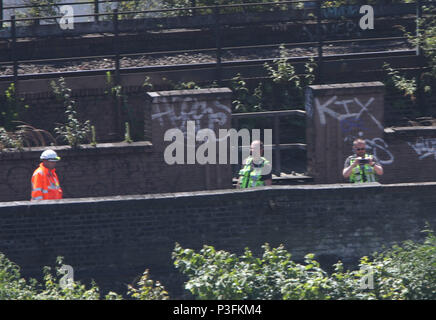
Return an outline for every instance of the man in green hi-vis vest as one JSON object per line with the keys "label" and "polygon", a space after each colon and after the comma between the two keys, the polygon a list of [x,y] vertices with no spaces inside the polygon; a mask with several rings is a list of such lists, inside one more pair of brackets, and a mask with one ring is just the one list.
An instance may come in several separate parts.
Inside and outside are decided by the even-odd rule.
{"label": "man in green hi-vis vest", "polygon": [[376,182],[376,175],[383,175],[383,167],[378,163],[374,157],[366,152],[366,144],[364,140],[360,139],[356,139],[353,143],[353,150],[355,154],[347,158],[344,165],[343,174],[344,178],[349,178],[351,183],[355,183]]}
{"label": "man in green hi-vis vest", "polygon": [[272,177],[271,170],[272,168],[270,163],[267,159],[263,157],[263,144],[260,140],[256,140],[251,143],[250,149],[250,155],[244,162],[244,166],[239,172],[239,179],[237,184],[237,188],[247,188],[272,185]]}

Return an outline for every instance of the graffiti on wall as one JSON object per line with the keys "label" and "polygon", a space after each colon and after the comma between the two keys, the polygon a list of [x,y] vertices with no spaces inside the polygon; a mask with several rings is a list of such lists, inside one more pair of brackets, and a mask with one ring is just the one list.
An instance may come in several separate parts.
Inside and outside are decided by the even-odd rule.
{"label": "graffiti on wall", "polygon": [[427,138],[419,137],[414,143],[408,142],[408,145],[413,148],[413,149],[419,157],[420,160],[424,159],[428,157],[434,156],[435,161],[436,159],[436,138]]}
{"label": "graffiti on wall", "polygon": [[[371,111],[371,107],[376,98],[370,97],[365,102],[356,97],[349,99],[339,99],[336,95],[328,99],[322,104],[318,98],[315,98],[315,107],[318,113],[320,123],[325,126],[327,123],[327,116],[339,121],[341,133],[345,136],[344,142],[351,144],[357,138],[363,138],[364,132],[368,132],[369,124],[372,124],[382,131],[384,127],[377,118]],[[371,139],[364,139],[369,153],[373,155],[382,165],[389,165],[393,163],[395,158],[388,145],[381,136]],[[364,113],[369,120],[363,118]],[[354,133],[358,132],[357,137]]]}
{"label": "graffiti on wall", "polygon": [[[369,110],[369,108],[375,99],[373,97],[369,98],[366,102],[361,101],[356,97],[352,99],[338,100],[338,96],[333,96],[324,103],[320,103],[318,98],[315,99],[315,105],[318,112],[320,123],[325,126],[326,122],[326,116],[328,115],[341,122],[345,120],[350,122],[356,124],[360,123],[361,118],[363,114],[367,114],[369,117],[380,130],[384,129],[383,125],[380,122]],[[344,110],[337,110],[338,108],[333,109],[333,106],[339,106]],[[355,110],[357,105],[357,111],[351,111],[351,105]]]}
{"label": "graffiti on wall", "polygon": [[[389,165],[393,163],[395,159],[394,155],[392,153],[389,149],[388,144],[381,138],[377,137],[372,139],[364,139],[366,144],[367,152],[373,155],[376,160],[382,165]],[[353,136],[348,136],[343,140],[351,144],[357,138],[362,138],[363,132],[359,137]]]}
{"label": "graffiti on wall", "polygon": [[342,133],[345,134],[350,134],[350,133],[358,131],[359,132],[363,132],[367,130],[365,123],[362,119],[350,118],[345,118],[340,121],[340,128]]}
{"label": "graffiti on wall", "polygon": [[186,98],[181,100],[180,108],[174,108],[175,101],[164,99],[162,104],[154,104],[153,109],[152,120],[159,121],[161,127],[165,126],[165,121],[172,128],[180,129],[186,137],[187,123],[189,121],[195,121],[196,132],[204,127],[201,126],[201,122],[207,121],[207,128],[214,130],[219,127],[225,125],[228,119],[231,115],[231,108],[221,103],[217,100],[213,102],[188,98]]}

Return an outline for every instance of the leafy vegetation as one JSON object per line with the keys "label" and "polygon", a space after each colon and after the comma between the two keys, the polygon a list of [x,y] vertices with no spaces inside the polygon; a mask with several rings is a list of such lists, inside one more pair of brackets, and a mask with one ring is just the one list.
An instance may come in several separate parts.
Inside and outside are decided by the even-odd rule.
{"label": "leafy vegetation", "polygon": [[128,295],[135,299],[142,300],[169,300],[168,292],[165,290],[164,286],[161,285],[159,281],[154,282],[153,280],[149,279],[149,271],[147,268],[136,285],[138,285],[138,289],[130,285],[128,287]]}
{"label": "leafy vegetation", "polygon": [[106,85],[107,87],[105,91],[105,94],[110,95],[115,98],[123,98],[122,90],[122,86],[118,84],[118,85],[115,84],[113,75],[112,74],[110,71],[107,71],[106,74]]}
{"label": "leafy vegetation", "polygon": [[[180,9],[194,7],[207,7],[219,5],[258,3],[281,2],[278,0],[235,0],[231,1],[217,0],[166,0],[162,1],[152,0],[134,0],[132,1],[120,1],[118,5],[118,10],[122,14],[119,14],[119,19],[134,19],[148,17],[161,17],[184,16],[193,14],[194,13],[190,10],[167,11],[142,13],[122,13],[123,12],[129,12],[151,10]],[[221,9],[220,13],[233,13],[253,11],[258,12],[275,10],[270,6],[250,6],[243,9],[236,7]],[[195,14],[213,14],[213,10],[209,8],[210,9],[196,9]],[[114,5],[106,4],[104,7],[104,11],[108,13],[112,12],[115,7]]]}
{"label": "leafy vegetation", "polygon": [[19,97],[18,97],[14,83],[11,83],[5,91],[4,96],[0,97],[0,151],[7,148],[13,148],[22,149],[23,147],[42,146],[53,143],[56,144],[56,141],[50,133],[41,129],[37,129],[30,125],[19,120],[30,107],[26,104],[24,104],[24,99]]}
{"label": "leafy vegetation", "polygon": [[429,66],[429,71],[425,72],[421,75],[424,89],[424,92],[431,93],[435,91],[436,79],[436,21],[435,17],[436,13],[436,4],[429,4],[422,7],[423,17],[418,22],[418,35],[415,37],[409,33],[408,36],[411,42],[421,48]]}
{"label": "leafy vegetation", "polygon": [[43,284],[34,279],[27,280],[21,277],[20,268],[0,253],[0,300],[71,300],[75,299],[86,300],[100,299],[98,288],[93,284],[89,290],[78,282],[74,282],[63,288],[60,285],[60,268],[62,264],[62,260],[58,258],[57,265],[58,263],[57,273],[52,274],[49,267],[44,267],[44,273]]}
{"label": "leafy vegetation", "polygon": [[[122,123],[124,119],[129,121],[124,121],[125,127],[124,135],[125,139],[124,141],[131,142],[135,140],[141,140],[141,139],[143,133],[141,129],[142,120],[134,115],[133,109],[129,103],[128,95],[123,92],[123,88],[120,84],[116,84],[113,76],[111,72],[107,70],[106,75],[106,87],[105,94],[112,98],[113,104],[116,109],[120,108],[120,112],[123,119],[119,119],[120,123]],[[154,86],[149,82],[150,78],[146,77],[143,83],[142,87],[145,92],[150,91]],[[132,129],[130,132],[130,128]]]}
{"label": "leafy vegetation", "polygon": [[6,130],[12,130],[16,129],[17,124],[16,123],[19,119],[22,114],[30,108],[28,104],[24,104],[24,99],[17,96],[15,85],[14,83],[11,83],[5,91],[4,95],[0,99],[0,127],[2,127]]}
{"label": "leafy vegetation", "polygon": [[388,78],[385,84],[389,87],[392,87],[400,91],[405,97],[409,97],[413,102],[416,98],[415,95],[417,87],[416,79],[408,79],[403,75],[401,75],[399,71],[392,68],[389,64],[385,63],[383,66],[384,70],[388,73]]}
{"label": "leafy vegetation", "polygon": [[125,122],[125,137],[124,142],[128,143],[132,143],[134,141],[131,139],[130,130],[130,126],[128,122]]}
{"label": "leafy vegetation", "polygon": [[[283,0],[233,0],[229,1],[221,0],[165,0],[161,1],[157,0],[125,0],[127,1],[106,2],[102,4],[102,13],[112,13],[116,7],[119,13],[118,17],[120,20],[125,19],[134,19],[150,17],[166,17],[190,15],[194,14],[193,10],[182,10],[172,11],[167,9],[180,9],[194,7],[209,7],[219,5],[229,5],[267,3],[278,3],[272,6],[255,5],[242,7],[229,7],[220,9],[220,13],[236,13],[259,12],[267,12],[279,9],[300,9],[304,8],[304,3],[280,4]],[[59,16],[59,9],[62,4],[61,0],[23,0],[24,4],[30,7],[17,10],[17,18],[23,18]],[[321,3],[323,8],[337,7],[347,5],[360,5],[365,4],[374,5],[381,2],[380,0],[368,0],[364,2],[361,0],[336,0],[328,1],[326,0]],[[383,4],[404,3],[414,2],[416,0],[384,0]],[[213,14],[213,9],[196,9],[195,14]],[[105,15],[100,17],[100,20],[109,20],[113,19],[113,15]],[[32,24],[31,21],[19,22],[26,25]],[[44,19],[44,21],[54,21],[54,19]],[[151,11],[144,14],[140,11]],[[91,5],[89,11],[91,14],[92,7]],[[36,5],[44,5],[40,7],[36,7]],[[32,23],[37,24],[36,20]]]}
{"label": "leafy vegetation", "polygon": [[[358,270],[345,271],[341,261],[334,265],[335,271],[330,275],[320,267],[313,254],[306,255],[304,264],[293,262],[290,253],[281,246],[271,249],[267,243],[263,247],[262,257],[256,257],[247,247],[241,256],[224,251],[217,251],[211,246],[205,246],[198,253],[191,249],[184,249],[177,243],[173,252],[174,266],[189,278],[184,287],[199,299],[321,299],[325,300],[338,299],[391,299],[395,300],[414,299],[436,299],[436,238],[432,231],[427,230],[427,236],[423,244],[409,241],[378,254],[371,260],[367,257],[361,258]],[[365,285],[368,279],[372,279],[373,286]]]}
{"label": "leafy vegetation", "polygon": [[[127,12],[148,10],[171,9],[178,9],[194,7],[209,7],[219,5],[227,5],[272,3],[276,2],[277,4],[273,6],[256,5],[241,7],[229,7],[220,9],[220,13],[236,13],[259,12],[265,12],[277,10],[278,8],[285,9],[293,8],[298,9],[304,8],[304,3],[280,4],[284,0],[233,0],[229,1],[223,0],[166,0],[162,1],[152,0],[133,0],[131,1],[120,1],[118,5],[119,12]],[[178,11],[173,11],[153,12],[145,14],[143,13],[128,13],[119,15],[120,19],[133,19],[145,17],[166,16],[164,17],[175,16],[189,15],[193,13],[185,9]],[[373,5],[381,2],[380,0],[368,0],[363,3],[362,0],[337,0],[329,1],[325,0],[322,4],[323,8],[336,7],[347,5],[368,4]],[[412,2],[415,0],[386,0],[382,2],[387,4],[394,3],[405,3]],[[195,14],[212,14],[214,10],[208,9],[196,9]],[[115,6],[106,4],[104,8],[105,12],[112,12]]]}
{"label": "leafy vegetation", "polygon": [[[163,14],[161,13],[139,13],[139,11],[156,10],[163,9],[165,4],[160,1],[156,0],[132,0],[128,1],[119,1],[117,4],[113,3],[103,3],[103,12],[107,13],[111,13],[117,7],[119,14],[117,18],[121,20],[128,19],[135,19],[149,17],[155,17]],[[103,20],[113,19],[113,16],[103,16]],[[133,13],[122,13],[124,12],[135,12]]]}
{"label": "leafy vegetation", "polygon": [[67,122],[64,124],[59,126],[54,129],[61,139],[67,142],[71,147],[76,148],[82,143],[90,140],[91,129],[91,125],[89,119],[82,123],[77,117],[77,112],[75,109],[76,102],[72,99],[71,94],[71,89],[67,87],[64,77],[59,77],[57,84],[55,81],[51,81],[50,84],[57,99],[63,102],[65,110],[65,114],[67,118]]}
{"label": "leafy vegetation", "polygon": [[401,72],[392,68],[388,64],[383,65],[388,77],[385,82],[387,86],[388,94],[394,95],[399,94],[405,97],[394,101],[394,105],[399,108],[405,108],[406,105],[412,105],[414,110],[414,115],[417,117],[436,115],[435,111],[426,106],[430,104],[436,88],[436,21],[434,17],[436,13],[436,6],[433,4],[429,4],[422,7],[423,16],[418,21],[418,34],[406,32],[405,28],[402,28],[410,43],[415,46],[420,48],[427,65],[427,67],[423,68],[418,75],[407,75],[406,72]]}
{"label": "leafy vegetation", "polygon": [[[198,253],[191,249],[184,249],[177,243],[172,254],[175,267],[189,278],[184,287],[198,299],[255,299],[332,300],[352,299],[361,300],[436,300],[436,237],[432,230],[424,230],[426,236],[423,242],[406,241],[380,253],[375,253],[372,259],[361,257],[358,270],[346,270],[341,262],[334,265],[334,271],[330,274],[323,270],[312,254],[306,254],[303,264],[294,262],[290,253],[282,245],[272,249],[267,243],[263,247],[263,254],[258,258],[247,247],[241,256],[206,245]],[[58,257],[54,272],[48,267],[43,268],[44,276],[41,283],[34,279],[26,280],[21,276],[19,267],[0,253],[0,300],[71,300],[124,299],[121,295],[112,291],[102,297],[96,283],[92,282],[89,288],[77,281],[71,281],[61,286],[63,258]],[[166,300],[170,298],[164,286],[158,281],[150,280],[148,268],[136,283],[127,287],[127,297],[131,299],[146,300]]]}
{"label": "leafy vegetation", "polygon": [[[124,298],[121,295],[111,291],[102,298],[98,286],[93,281],[89,288],[77,281],[70,281],[61,286],[63,274],[62,270],[63,261],[63,257],[58,257],[54,273],[49,266],[43,268],[44,277],[41,283],[34,279],[27,280],[21,277],[20,268],[14,263],[9,260],[4,254],[0,253],[0,300],[97,300],[101,299],[110,300],[120,300]],[[149,278],[148,269],[134,286],[129,285],[127,295],[133,299],[142,300],[165,300],[169,299],[168,294],[163,286],[157,280],[156,283]]]}
{"label": "leafy vegetation", "polygon": [[23,138],[20,131],[12,132],[7,132],[5,128],[1,127],[0,128],[0,151],[7,148],[13,148],[22,149],[23,145]]}
{"label": "leafy vegetation", "polygon": [[416,1],[414,0],[364,0],[366,1],[358,0],[327,0],[323,1],[323,7],[337,7],[345,5],[361,5],[365,4],[369,5],[384,4],[408,3],[412,3]]}
{"label": "leafy vegetation", "polygon": [[[60,10],[61,0],[23,0],[22,5],[28,6],[28,8],[17,10],[17,18],[21,19],[57,16],[60,15]],[[20,21],[19,24],[25,25],[29,25],[33,24],[36,25],[40,24],[40,20],[34,20],[32,21]],[[51,23],[55,22],[55,19],[44,19],[41,21],[51,22]]]}
{"label": "leafy vegetation", "polygon": [[232,103],[234,112],[254,112],[268,110],[291,109],[301,109],[304,104],[304,93],[305,87],[315,82],[316,63],[311,60],[305,64],[305,70],[303,74],[298,74],[293,65],[289,62],[288,53],[285,47],[282,44],[279,48],[280,52],[280,58],[274,60],[272,64],[265,63],[264,67],[268,74],[268,78],[262,80],[251,90],[239,74],[233,78],[230,86],[234,92],[235,98]]}
{"label": "leafy vegetation", "polygon": [[92,124],[91,129],[91,140],[90,144],[95,147],[97,146],[96,135],[95,125],[94,127]]}

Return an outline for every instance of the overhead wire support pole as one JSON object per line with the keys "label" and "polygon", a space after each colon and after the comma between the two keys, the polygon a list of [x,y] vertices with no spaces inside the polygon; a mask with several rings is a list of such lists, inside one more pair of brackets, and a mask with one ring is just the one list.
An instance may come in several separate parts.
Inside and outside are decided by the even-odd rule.
{"label": "overhead wire support pole", "polygon": [[[120,64],[119,43],[118,45],[119,39],[118,10],[117,8],[112,12],[114,13],[113,17],[114,37],[115,64],[115,71],[114,82],[115,86],[119,86],[121,82],[120,77]],[[115,126],[118,136],[121,137],[123,136],[122,125],[121,126],[122,120],[122,115],[120,105],[120,99],[118,94],[116,94],[115,98],[115,110],[117,117],[115,117]]]}
{"label": "overhead wire support pole", "polygon": [[13,62],[13,72],[15,88],[17,88],[18,74],[18,63],[16,55],[16,20],[15,15],[11,15],[11,36],[12,40],[11,47],[11,54]]}
{"label": "overhead wire support pole", "polygon": [[94,0],[94,11],[95,17],[94,15],[95,22],[99,22],[99,0]]}
{"label": "overhead wire support pole", "polygon": [[323,61],[323,40],[321,27],[322,19],[322,4],[323,0],[317,0],[317,21],[316,30],[318,45],[318,57],[317,76],[316,83],[322,83]]}
{"label": "overhead wire support pole", "polygon": [[192,9],[191,14],[193,16],[197,15],[196,14],[196,8],[195,10],[196,4],[196,0],[191,0],[190,3],[191,3],[191,7],[195,9]]}
{"label": "overhead wire support pole", "polygon": [[114,9],[113,21],[114,33],[114,41],[115,61],[115,81],[117,85],[119,84],[120,70],[120,63],[119,46],[118,44],[119,40],[119,36],[118,13],[118,9]]}
{"label": "overhead wire support pole", "polygon": [[416,37],[417,41],[416,46],[416,54],[418,62],[418,73],[416,77],[416,95],[418,108],[420,109],[423,114],[426,114],[426,110],[425,103],[423,103],[421,86],[422,87],[421,79],[422,75],[422,62],[423,60],[421,44],[421,28],[420,26],[422,22],[422,5],[421,0],[416,0]]}
{"label": "overhead wire support pole", "polygon": [[221,85],[222,76],[221,73],[221,57],[222,53],[221,42],[220,20],[219,7],[215,5],[214,9],[215,23],[215,29],[216,49],[216,78],[218,82],[219,85]]}
{"label": "overhead wire support pole", "polygon": [[[4,15],[3,14],[3,0],[0,0],[0,20],[3,20]],[[0,24],[0,29],[4,28],[3,27],[3,21],[1,21]]]}
{"label": "overhead wire support pole", "polygon": [[280,132],[280,120],[279,116],[275,115],[273,118],[274,138],[275,155],[274,172],[279,178],[281,175],[281,163]]}
{"label": "overhead wire support pole", "polygon": [[421,56],[422,52],[421,53],[420,33],[421,33],[420,29],[420,25],[422,17],[422,7],[421,0],[416,0],[416,35],[418,42],[417,40],[416,52],[417,56]]}

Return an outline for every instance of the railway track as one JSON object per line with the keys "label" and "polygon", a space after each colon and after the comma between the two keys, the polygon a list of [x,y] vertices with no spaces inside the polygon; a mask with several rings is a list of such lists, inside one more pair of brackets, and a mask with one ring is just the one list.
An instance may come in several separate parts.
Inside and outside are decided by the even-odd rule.
{"label": "railway track", "polygon": [[[151,74],[164,74],[171,73],[179,78],[189,74],[202,73],[205,81],[209,80],[214,81],[216,71],[221,72],[223,80],[230,79],[238,73],[252,77],[261,77],[265,75],[265,71],[263,67],[265,63],[273,63],[278,57],[272,58],[246,59],[216,62],[188,63],[184,63],[161,65],[149,65],[130,67],[120,67],[120,74],[140,73]],[[332,69],[341,70],[336,68],[337,66],[346,67],[343,71],[354,70],[359,66],[361,71],[368,71],[380,69],[383,63],[387,62],[394,66],[405,68],[414,68],[419,67],[420,63],[416,56],[416,51],[412,49],[401,49],[399,50],[393,50],[369,52],[336,54],[326,55],[322,57],[322,61],[323,67],[327,70]],[[108,72],[114,72],[115,68],[99,68],[87,70],[59,71],[54,66],[50,72],[38,72],[19,74],[17,80],[40,79],[44,79],[61,77],[75,77],[104,75]],[[303,64],[312,60],[318,61],[318,57],[314,55],[300,55],[302,56],[287,57],[288,62],[294,64],[297,71],[302,70]],[[14,81],[14,76],[10,74],[4,74],[0,76],[0,81]],[[55,64],[62,65],[64,59],[59,59]],[[78,59],[82,61],[93,57],[79,57]],[[33,69],[38,69],[39,65],[33,65]],[[38,63],[43,63],[43,60],[39,60]]]}
{"label": "railway track", "polygon": [[[219,10],[235,10],[237,6],[204,7],[216,13],[207,15],[166,18],[136,19],[127,21],[115,20],[102,23],[84,23],[71,33],[60,32],[55,25],[37,27],[33,30],[23,27],[19,30],[14,21],[10,30],[0,30],[0,81],[11,81],[65,77],[98,76],[112,71],[116,76],[137,73],[151,74],[154,78],[164,75],[187,81],[195,80],[199,81],[229,80],[239,73],[244,77],[265,77],[264,64],[273,62],[280,57],[279,44],[285,43],[287,60],[295,65],[297,72],[302,72],[304,64],[311,59],[315,60],[327,79],[331,73],[341,73],[345,76],[358,72],[376,76],[385,61],[398,68],[414,69],[421,65],[421,60],[415,58],[415,52],[395,26],[398,22],[410,27],[414,24],[413,5],[407,5],[398,12],[397,7],[380,7],[376,21],[378,30],[362,33],[356,22],[360,16],[352,6],[346,8],[353,9],[343,16],[338,15],[329,9],[294,10],[290,7],[294,2],[283,2],[285,6],[281,9],[272,3],[273,12],[249,12],[242,14],[218,14]],[[106,33],[92,34],[96,30],[106,30]],[[26,38],[24,33],[33,34],[33,38]],[[255,7],[251,4],[239,7],[243,8]],[[156,21],[160,21],[164,25],[157,27]],[[49,47],[49,41],[55,41],[53,47]],[[313,13],[320,17],[314,20]],[[185,30],[179,29],[186,26]]]}

